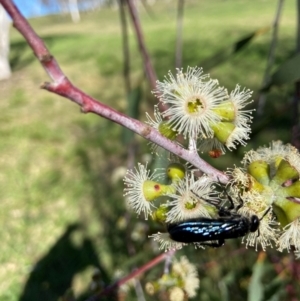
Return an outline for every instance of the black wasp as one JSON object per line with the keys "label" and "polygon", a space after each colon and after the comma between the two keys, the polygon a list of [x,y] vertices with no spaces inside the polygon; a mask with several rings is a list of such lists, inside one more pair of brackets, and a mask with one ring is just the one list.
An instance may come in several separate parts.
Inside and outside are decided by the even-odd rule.
{"label": "black wasp", "polygon": [[[182,222],[174,224],[169,224],[167,228],[171,239],[178,242],[187,243],[201,243],[204,245],[215,247],[219,247],[223,245],[226,239],[231,239],[245,236],[247,233],[259,230],[260,219],[255,215],[248,217],[237,214],[236,211],[241,207],[243,202],[237,207],[235,213],[230,210],[235,208],[230,196],[228,196],[231,205],[229,209],[219,208],[219,218],[201,218],[186,220]],[[265,216],[270,209],[268,209],[264,214],[262,218]]]}
{"label": "black wasp", "polygon": [[[221,217],[213,219],[209,218],[202,218],[187,220],[181,223],[168,225],[168,231],[172,240],[184,243],[203,243],[214,247],[218,247],[223,245],[226,239],[238,238],[244,236],[248,233],[258,231],[260,220],[256,215],[253,215],[249,218],[236,214],[229,216]],[[206,243],[204,242],[217,241],[216,243]]]}

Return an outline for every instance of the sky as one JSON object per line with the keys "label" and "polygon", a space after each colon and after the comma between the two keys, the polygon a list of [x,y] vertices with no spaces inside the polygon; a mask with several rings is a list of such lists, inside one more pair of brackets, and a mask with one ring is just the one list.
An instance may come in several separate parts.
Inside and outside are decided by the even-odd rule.
{"label": "sky", "polygon": [[54,4],[50,6],[52,7],[41,4],[41,1],[35,0],[14,0],[14,2],[19,9],[25,17],[32,17],[58,13],[58,6],[54,6],[56,5]]}
{"label": "sky", "polygon": [[[26,18],[30,17],[34,17],[46,15],[51,14],[56,14],[60,13],[58,2],[54,0],[50,1],[51,5],[46,5],[41,3],[43,2],[39,0],[13,0],[14,2],[21,12]],[[91,1],[81,1],[81,7],[83,10],[87,9],[87,5],[91,5]],[[103,0],[98,0],[98,4],[99,3],[103,2]]]}

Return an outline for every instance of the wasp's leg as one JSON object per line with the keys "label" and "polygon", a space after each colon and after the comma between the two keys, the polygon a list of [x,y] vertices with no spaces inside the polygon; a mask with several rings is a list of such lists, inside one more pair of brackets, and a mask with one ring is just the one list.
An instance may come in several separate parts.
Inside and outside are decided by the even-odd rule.
{"label": "wasp's leg", "polygon": [[215,248],[218,248],[224,245],[225,244],[225,240],[224,239],[220,239],[216,241],[210,241],[203,243],[201,243],[201,245]]}

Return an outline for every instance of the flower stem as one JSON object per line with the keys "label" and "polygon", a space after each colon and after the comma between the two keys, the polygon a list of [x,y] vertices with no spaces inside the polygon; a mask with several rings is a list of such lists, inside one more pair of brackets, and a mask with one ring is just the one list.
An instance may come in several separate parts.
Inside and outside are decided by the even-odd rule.
{"label": "flower stem", "polygon": [[100,297],[111,293],[116,289],[130,280],[136,277],[150,269],[162,261],[169,258],[169,257],[173,256],[176,251],[177,250],[171,250],[169,251],[161,254],[156,257],[141,267],[135,270],[125,277],[108,286],[103,290],[87,299],[86,301],[93,301],[100,300]]}

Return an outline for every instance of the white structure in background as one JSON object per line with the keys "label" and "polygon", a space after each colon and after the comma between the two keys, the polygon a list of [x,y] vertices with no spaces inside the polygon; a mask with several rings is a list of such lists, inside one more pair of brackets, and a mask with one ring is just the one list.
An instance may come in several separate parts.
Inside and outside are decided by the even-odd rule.
{"label": "white structure in background", "polygon": [[9,63],[9,32],[10,22],[5,10],[4,9],[0,3],[0,80],[6,79],[10,77],[11,73],[11,71]]}
{"label": "white structure in background", "polygon": [[68,1],[69,7],[69,9],[72,19],[73,22],[76,23],[80,21],[80,16],[77,0],[70,0]]}

